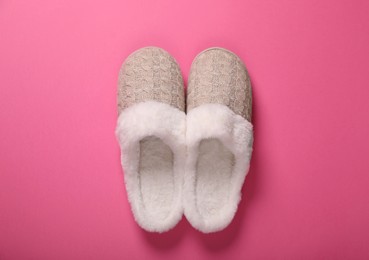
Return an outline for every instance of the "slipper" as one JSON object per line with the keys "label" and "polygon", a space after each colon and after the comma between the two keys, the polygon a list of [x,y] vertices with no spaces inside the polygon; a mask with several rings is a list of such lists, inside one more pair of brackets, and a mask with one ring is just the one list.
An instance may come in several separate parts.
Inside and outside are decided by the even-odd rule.
{"label": "slipper", "polygon": [[241,189],[248,171],[252,152],[253,136],[253,127],[251,123],[251,108],[252,104],[251,83],[245,66],[238,56],[227,50],[219,48],[210,48],[199,54],[193,62],[190,71],[187,98],[187,127],[186,134],[187,154],[186,171],[184,179],[184,214],[193,227],[205,233],[220,231],[230,224],[235,214],[241,197]]}
{"label": "slipper", "polygon": [[156,232],[163,232],[167,231],[176,225],[182,217],[183,212],[182,201],[182,194],[184,167],[186,154],[185,137],[186,123],[183,81],[179,67],[173,57],[165,51],[156,47],[147,47],[138,50],[129,56],[125,61],[120,70],[118,84],[118,118],[116,133],[121,150],[121,161],[123,169],[126,189],[133,214],[136,221],[145,231]]}

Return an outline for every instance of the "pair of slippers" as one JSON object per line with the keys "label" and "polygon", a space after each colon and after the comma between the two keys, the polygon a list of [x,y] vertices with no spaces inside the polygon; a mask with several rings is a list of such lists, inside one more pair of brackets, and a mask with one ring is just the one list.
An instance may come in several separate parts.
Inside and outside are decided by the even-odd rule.
{"label": "pair of slippers", "polygon": [[146,47],[133,52],[125,61],[119,73],[118,92],[118,118],[116,133],[121,149],[121,161],[124,171],[124,178],[129,201],[136,221],[144,229],[151,232],[164,232],[174,227],[181,220],[183,212],[193,227],[205,233],[219,231],[225,228],[232,220],[236,212],[241,196],[241,189],[248,171],[252,151],[253,135],[251,120],[251,111],[252,101],[250,80],[245,66],[238,56],[227,50],[220,48],[210,48],[198,54],[191,66],[186,99],[183,80],[179,66],[171,55],[162,49],[155,47]]}

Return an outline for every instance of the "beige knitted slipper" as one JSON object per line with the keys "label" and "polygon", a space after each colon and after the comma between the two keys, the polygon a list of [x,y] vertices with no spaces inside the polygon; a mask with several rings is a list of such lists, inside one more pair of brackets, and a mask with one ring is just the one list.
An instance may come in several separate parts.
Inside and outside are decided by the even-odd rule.
{"label": "beige knitted slipper", "polygon": [[184,111],[184,94],[183,81],[179,67],[174,59],[164,50],[154,47],[148,47],[139,50],[130,55],[123,64],[119,74],[118,91],[118,119],[116,133],[121,149],[121,161],[124,172],[125,183],[129,201],[135,218],[138,224],[147,231],[164,232],[175,226],[182,216],[183,211],[181,198],[183,181],[184,165],[186,153],[185,142],[185,123],[186,117]]}
{"label": "beige knitted slipper", "polygon": [[232,220],[236,212],[241,196],[241,189],[248,170],[252,151],[253,135],[253,128],[250,121],[252,100],[251,95],[251,86],[248,74],[244,64],[235,54],[227,50],[219,48],[212,48],[204,51],[197,56],[193,62],[190,72],[187,99],[187,128],[186,133],[187,155],[183,200],[185,216],[194,227],[205,233],[219,231],[226,227]]}

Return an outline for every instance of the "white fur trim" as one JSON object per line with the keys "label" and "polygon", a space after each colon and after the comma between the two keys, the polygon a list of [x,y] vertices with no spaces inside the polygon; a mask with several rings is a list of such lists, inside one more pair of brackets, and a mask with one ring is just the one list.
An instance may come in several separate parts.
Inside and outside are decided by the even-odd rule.
{"label": "white fur trim", "polygon": [[238,204],[241,198],[241,189],[249,169],[249,164],[252,152],[253,136],[253,128],[252,124],[239,115],[236,114],[226,106],[219,104],[205,104],[191,110],[187,115],[187,130],[186,134],[187,152],[186,171],[185,175],[183,200],[185,216],[194,227],[205,233],[219,231],[225,228],[232,220],[237,210]]}
{"label": "white fur trim", "polygon": [[[129,201],[135,218],[138,224],[144,229],[148,231],[159,232],[163,232],[168,230],[175,226],[182,216],[183,211],[182,202],[182,192],[184,168],[186,152],[185,140],[186,118],[185,113],[176,108],[163,103],[152,101],[148,101],[139,103],[127,108],[119,115],[117,124],[116,133],[121,149],[121,161],[124,171],[124,178]],[[152,142],[144,148],[148,151],[140,151],[141,146],[140,141],[151,136],[161,139],[162,143],[159,148],[156,141]],[[145,173],[140,171],[142,157],[145,152],[149,154],[150,158],[146,164]],[[168,170],[169,164],[172,164],[168,175],[160,177],[154,174],[162,174],[160,169]],[[172,157],[169,156],[165,149],[169,150],[169,147],[172,153]],[[144,198],[147,198],[151,205],[145,205]],[[156,152],[167,154],[159,157]],[[168,209],[168,214],[164,215],[164,208]],[[155,168],[158,169],[155,173],[149,172]],[[169,158],[172,158],[172,162],[164,162]],[[168,206],[167,201],[171,201]]]}

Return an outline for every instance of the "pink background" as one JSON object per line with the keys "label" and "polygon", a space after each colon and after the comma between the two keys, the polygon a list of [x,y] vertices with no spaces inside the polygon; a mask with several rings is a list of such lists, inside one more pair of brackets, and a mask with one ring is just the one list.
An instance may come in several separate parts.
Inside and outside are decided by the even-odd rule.
{"label": "pink background", "polygon": [[[0,8],[0,259],[293,259],[369,259],[369,86],[369,0],[319,0],[177,1],[65,0],[31,1],[1,0]],[[119,67],[130,52],[148,45],[160,46],[170,52],[178,61],[186,79],[193,57],[203,49],[213,46],[225,47],[237,53],[246,63],[253,82],[255,143],[251,169],[244,187],[244,195],[234,222],[223,232],[205,235],[193,229],[184,218],[174,230],[162,235],[147,233],[135,224],[127,201],[119,158],[119,150],[114,134],[116,119],[116,86]]]}

